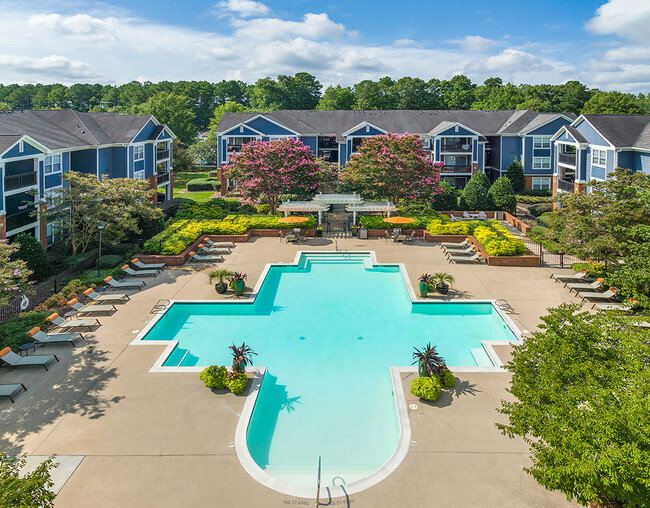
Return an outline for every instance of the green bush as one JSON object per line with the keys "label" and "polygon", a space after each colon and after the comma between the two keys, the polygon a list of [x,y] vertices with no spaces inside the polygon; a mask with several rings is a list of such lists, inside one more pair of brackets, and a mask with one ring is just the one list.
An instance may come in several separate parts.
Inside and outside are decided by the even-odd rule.
{"label": "green bush", "polygon": [[167,219],[175,217],[178,210],[181,205],[187,203],[194,203],[194,201],[190,199],[186,198],[179,198],[177,197],[170,200],[166,201],[159,205],[162,210],[164,214],[165,219]]}
{"label": "green bush", "polygon": [[99,249],[91,249],[91,250],[81,253],[67,257],[63,260],[63,264],[68,268],[72,267],[85,261],[97,255]]}
{"label": "green bush", "polygon": [[549,228],[542,226],[533,226],[531,229],[531,233],[535,235],[544,235],[549,229]]}
{"label": "green bush", "polygon": [[385,222],[383,217],[379,216],[362,215],[359,218],[360,225],[368,229],[390,229],[396,227],[407,230],[426,228],[428,223],[431,219],[431,216],[411,216],[415,221],[411,223],[401,224],[397,225]]}
{"label": "green bush", "polygon": [[0,325],[0,350],[6,347],[10,347],[17,352],[20,346],[28,342],[32,342],[32,339],[25,333],[36,326],[42,327],[47,323],[46,318],[52,313],[48,311],[34,311],[30,312],[22,313],[17,317],[13,318]]}
{"label": "green bush", "polygon": [[241,205],[238,212],[242,214],[253,214],[257,213],[256,207],[250,204],[244,204],[242,205]]}
{"label": "green bush", "polygon": [[187,191],[191,192],[216,190],[220,190],[220,183],[214,180],[210,180],[206,178],[201,178],[197,179],[194,179],[187,182],[186,187]]}
{"label": "green bush", "polygon": [[460,205],[463,210],[485,210],[490,208],[490,201],[488,194],[490,183],[486,176],[481,172],[475,172],[472,176],[464,189],[463,189],[460,200]]}
{"label": "green bush", "polygon": [[527,251],[525,244],[512,234],[496,220],[488,220],[490,227],[483,221],[444,222],[438,218],[431,221],[427,228],[430,234],[435,235],[473,235],[476,239],[485,249],[488,254],[496,256],[525,254]]}
{"label": "green bush", "polygon": [[496,210],[500,210],[514,213],[516,208],[517,203],[512,184],[508,178],[504,177],[499,177],[491,186],[488,192],[488,196],[490,200],[490,207]]}
{"label": "green bush", "polygon": [[256,210],[258,214],[263,214],[267,215],[271,213],[270,212],[271,209],[269,204],[262,204],[258,206]]}
{"label": "green bush", "polygon": [[122,264],[124,259],[121,255],[113,254],[103,255],[101,259],[100,265],[100,269],[110,269]]}
{"label": "green bush", "polygon": [[505,177],[511,181],[514,192],[520,193],[524,191],[525,187],[525,181],[524,168],[520,161],[516,159],[507,167]]}
{"label": "green bush", "polygon": [[224,218],[226,214],[224,211],[215,200],[211,199],[205,202],[199,203],[193,201],[189,203],[182,204],[178,209],[176,215],[176,219],[220,219]]}
{"label": "green bush", "polygon": [[420,377],[413,380],[411,383],[410,393],[424,400],[435,401],[441,393],[442,386],[438,377]]}
{"label": "green bush", "polygon": [[552,190],[534,190],[530,189],[532,190],[523,190],[519,192],[518,191],[518,195],[534,197],[552,197]]}
{"label": "green bush", "polygon": [[237,395],[243,393],[245,389],[248,380],[247,376],[244,372],[240,372],[235,378],[228,381],[228,387],[232,393]]}
{"label": "green bush", "polygon": [[209,171],[208,174],[208,179],[217,179],[218,177],[218,171]]}
{"label": "green bush", "polygon": [[442,181],[441,186],[442,190],[440,194],[434,196],[433,208],[436,210],[453,211],[458,210],[458,201],[459,191],[454,187],[445,181]]}
{"label": "green bush", "polygon": [[28,233],[19,233],[12,242],[20,245],[18,249],[12,256],[12,259],[19,259],[25,261],[28,269],[33,272],[30,276],[30,280],[35,281],[43,280],[47,277],[49,270],[49,262],[45,250],[37,239],[32,235]]}
{"label": "green bush", "polygon": [[213,200],[216,205],[220,207],[225,211],[231,213],[237,213],[242,205],[238,200],[234,199],[214,198]]}
{"label": "green bush", "polygon": [[479,221],[468,221],[446,222],[441,219],[434,219],[429,222],[427,228],[430,234],[435,235],[471,235],[475,227],[482,223]]}
{"label": "green bush", "polygon": [[212,389],[224,389],[228,384],[227,369],[223,366],[215,366],[206,367],[199,375],[199,379],[204,382],[205,386]]}
{"label": "green bush", "polygon": [[453,374],[450,370],[449,371],[448,369],[444,371],[444,378],[443,383],[444,387],[450,388],[454,386],[455,384],[455,378]]}
{"label": "green bush", "polygon": [[526,195],[518,194],[515,196],[517,203],[528,204],[534,204],[552,202],[553,200],[552,195],[551,197],[541,196],[532,196]]}
{"label": "green bush", "polygon": [[553,211],[553,203],[539,203],[541,204],[536,204],[529,207],[529,211],[533,216],[538,217],[546,213]]}

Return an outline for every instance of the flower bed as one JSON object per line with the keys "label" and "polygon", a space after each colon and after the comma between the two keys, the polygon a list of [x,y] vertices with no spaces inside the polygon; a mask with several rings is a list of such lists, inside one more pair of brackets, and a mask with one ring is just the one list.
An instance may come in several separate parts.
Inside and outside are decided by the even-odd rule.
{"label": "flower bed", "polygon": [[420,216],[407,216],[414,219],[414,222],[402,224],[392,224],[388,222],[385,222],[384,217],[380,216],[361,215],[358,222],[365,228],[370,229],[387,229],[397,227],[410,230],[415,229],[424,229],[432,218],[432,215]]}

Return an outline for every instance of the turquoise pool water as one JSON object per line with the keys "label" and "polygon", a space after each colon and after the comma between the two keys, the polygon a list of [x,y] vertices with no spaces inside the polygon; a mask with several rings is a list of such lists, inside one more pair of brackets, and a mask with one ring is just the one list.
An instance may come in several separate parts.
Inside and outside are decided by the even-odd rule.
{"label": "turquoise pool water", "polygon": [[450,366],[473,366],[488,360],[482,349],[481,340],[510,340],[517,339],[489,303],[412,304],[398,266],[371,267],[368,255],[348,255],[346,260],[331,256],[305,256],[297,267],[271,267],[254,304],[223,304],[175,303],[147,334],[145,340],[178,340],[179,344],[165,362],[166,366],[186,366],[231,365],[229,345],[244,341],[256,351],[255,364],[268,367],[248,428],[247,443],[251,456],[259,466],[270,474],[297,485],[315,486],[317,458],[322,456],[325,485],[353,481],[374,472],[389,459],[396,447],[399,430],[389,366],[411,366],[413,346],[435,344]]}

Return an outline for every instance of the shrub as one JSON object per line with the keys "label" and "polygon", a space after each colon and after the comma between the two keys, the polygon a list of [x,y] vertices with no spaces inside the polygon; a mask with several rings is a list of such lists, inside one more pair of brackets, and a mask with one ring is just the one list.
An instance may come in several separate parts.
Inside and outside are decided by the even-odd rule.
{"label": "shrub", "polygon": [[214,198],[213,200],[215,204],[222,208],[224,211],[232,213],[238,212],[242,204],[237,200],[218,198]]}
{"label": "shrub", "polygon": [[553,203],[539,203],[541,204],[536,204],[529,207],[529,211],[532,215],[537,217],[542,215],[545,213],[553,211]]}
{"label": "shrub", "polygon": [[515,159],[507,168],[505,177],[511,181],[512,185],[514,191],[518,193],[524,191],[525,187],[525,179],[524,170],[523,166],[519,160],[515,158]]}
{"label": "shrub", "polygon": [[228,385],[229,381],[226,367],[222,366],[215,366],[206,367],[199,375],[199,379],[204,382],[205,386],[212,389],[223,389]]}
{"label": "shrub", "polygon": [[266,215],[270,214],[270,205],[268,204],[262,204],[258,206],[256,210],[258,214],[266,214]]}
{"label": "shrub", "polygon": [[443,222],[443,220],[435,219],[430,221],[427,228],[431,235],[468,235],[472,233],[474,229],[481,222],[477,221],[449,222]]}
{"label": "shrub", "polygon": [[438,377],[434,376],[435,377],[421,377],[414,379],[411,383],[410,393],[422,399],[430,401],[435,401],[440,394],[442,387],[441,383]]}
{"label": "shrub", "polygon": [[490,208],[490,201],[488,196],[488,192],[490,185],[489,181],[483,172],[475,172],[472,176],[466,186],[463,190],[461,195],[460,202],[461,208],[465,210],[484,210]]}
{"label": "shrub", "polygon": [[12,260],[19,259],[25,261],[28,269],[32,271],[30,280],[41,280],[47,278],[49,263],[45,250],[37,239],[33,235],[26,233],[21,233],[15,238],[14,242],[19,245],[18,249],[12,256]]}
{"label": "shrub", "polygon": [[449,369],[445,370],[443,376],[444,378],[443,383],[444,387],[450,388],[454,386],[455,384],[455,378],[453,374]]}
{"label": "shrub", "polygon": [[507,240],[503,240],[495,239],[484,245],[485,250],[488,255],[495,256],[513,256],[519,254],[516,243]]}
{"label": "shrub", "polygon": [[245,372],[239,372],[235,378],[228,381],[228,387],[232,393],[237,395],[243,393],[247,384],[248,380],[247,376]]}
{"label": "shrub", "polygon": [[53,455],[41,462],[33,471],[27,472],[25,457],[10,457],[4,452],[0,452],[0,477],[2,481],[2,488],[0,492],[0,506],[7,507],[29,507],[52,508],[56,494],[52,491],[53,483],[50,472],[57,467]]}
{"label": "shrub", "polygon": [[50,315],[49,311],[33,311],[22,313],[17,317],[8,320],[6,323],[0,324],[0,350],[8,346],[12,348],[16,352],[20,346],[28,342],[32,342],[32,339],[25,333],[35,326],[42,327],[47,323],[46,318]]}
{"label": "shrub", "polygon": [[441,186],[441,192],[434,197],[433,208],[436,210],[455,211],[458,207],[458,201],[459,191],[454,187],[445,181],[442,181]]}
{"label": "shrub", "polygon": [[177,219],[222,219],[226,214],[224,211],[215,200],[210,200],[201,203],[197,203],[193,201],[189,203],[183,204],[179,207],[176,216]]}
{"label": "shrub", "polygon": [[122,255],[112,254],[107,255],[103,255],[101,259],[100,265],[100,269],[104,269],[113,268],[122,263],[123,259]]}
{"label": "shrub", "polygon": [[514,213],[516,208],[516,199],[512,185],[509,179],[505,177],[499,177],[491,186],[488,192],[488,196],[490,200],[491,208],[497,210],[501,210]]}
{"label": "shrub", "polygon": [[203,191],[218,190],[220,187],[220,183],[213,180],[210,180],[201,178],[199,179],[194,179],[187,182],[186,187],[187,191],[192,192],[199,191]]}
{"label": "shrub", "polygon": [[544,196],[539,196],[529,195],[517,194],[515,197],[518,203],[528,204],[532,204],[552,202],[553,200],[552,196],[548,197]]}
{"label": "shrub", "polygon": [[173,199],[163,202],[160,206],[164,214],[165,219],[167,219],[175,217],[178,210],[181,205],[185,203],[193,203],[194,201],[190,199],[186,198],[173,198]]}
{"label": "shrub", "polygon": [[552,197],[552,190],[535,190],[529,189],[531,190],[523,190],[519,192],[518,191],[518,195],[534,197]]}
{"label": "shrub", "polygon": [[208,174],[208,179],[215,179],[215,181],[218,177],[218,171],[209,171]]}
{"label": "shrub", "polygon": [[239,209],[239,213],[246,214],[253,214],[258,213],[256,209],[253,205],[249,204],[243,204]]}
{"label": "shrub", "polygon": [[68,268],[72,267],[76,265],[80,264],[97,255],[99,249],[93,249],[83,253],[75,254],[77,255],[68,256],[63,260],[63,264]]}
{"label": "shrub", "polygon": [[531,233],[534,235],[544,235],[549,229],[549,228],[542,226],[533,226],[531,229]]}
{"label": "shrub", "polygon": [[[364,215],[359,218],[360,225],[368,229],[386,229],[395,227],[396,225],[385,222],[383,217],[379,216],[374,216]],[[428,223],[431,219],[431,216],[411,216],[415,221],[411,223],[401,224],[398,226],[402,229],[415,229],[426,228]]]}

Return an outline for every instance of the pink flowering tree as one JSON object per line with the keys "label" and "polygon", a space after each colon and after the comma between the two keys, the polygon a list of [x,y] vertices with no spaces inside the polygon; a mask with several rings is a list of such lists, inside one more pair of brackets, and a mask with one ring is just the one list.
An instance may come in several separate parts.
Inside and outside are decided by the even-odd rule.
{"label": "pink flowering tree", "polygon": [[25,261],[17,259],[13,260],[12,257],[18,250],[19,244],[10,244],[5,240],[0,240],[0,305],[5,305],[10,298],[23,290],[27,289],[29,285],[28,280],[29,276],[32,272],[28,269]]}
{"label": "pink flowering tree", "polygon": [[294,194],[301,198],[309,197],[315,193],[321,184],[331,178],[331,165],[315,158],[311,149],[298,140],[288,138],[271,142],[253,141],[245,144],[239,153],[230,157],[230,162],[223,172],[230,179],[237,178],[242,195],[246,198],[256,200],[263,196],[269,201],[271,214],[275,214],[281,198],[282,194]]}
{"label": "pink flowering tree", "polygon": [[362,194],[381,199],[389,199],[396,205],[401,198],[414,199],[423,198],[430,199],[441,192],[440,179],[440,170],[443,163],[432,163],[424,150],[421,138],[417,135],[395,135],[390,133],[385,135],[370,137],[362,143],[356,154],[352,154],[349,161],[341,170],[341,179],[343,183]]}

